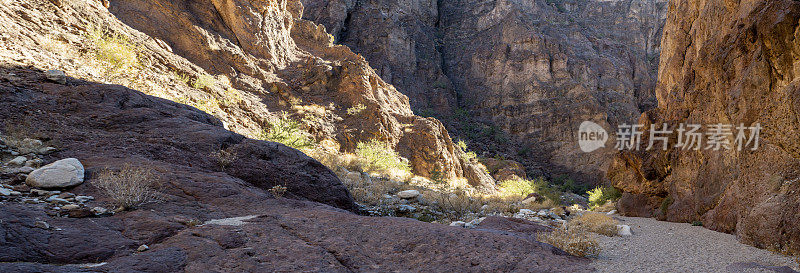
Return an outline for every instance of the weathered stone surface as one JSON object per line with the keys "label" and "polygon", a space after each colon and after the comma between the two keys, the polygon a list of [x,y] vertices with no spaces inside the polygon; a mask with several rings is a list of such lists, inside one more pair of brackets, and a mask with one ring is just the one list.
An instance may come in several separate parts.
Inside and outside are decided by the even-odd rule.
{"label": "weathered stone surface", "polygon": [[30,173],[26,179],[26,184],[32,187],[44,188],[46,189],[72,187],[84,182],[84,167],[78,159],[72,158],[65,159],[62,159],[37,169]]}
{"label": "weathered stone surface", "polygon": [[661,219],[684,222],[701,221],[705,227],[722,232],[736,233],[742,241],[756,246],[800,254],[800,217],[795,213],[800,207],[800,146],[797,140],[800,125],[797,121],[800,108],[800,81],[798,77],[800,2],[787,0],[773,1],[703,1],[676,0],[669,3],[670,11],[665,28],[657,89],[658,108],[643,114],[640,120],[648,129],[651,124],[667,123],[672,129],[680,123],[709,125],[717,123],[752,126],[758,123],[762,127],[759,147],[754,151],[747,147],[743,150],[732,149],[688,151],[675,148],[652,152],[625,152],[618,155],[607,174],[616,187],[626,192],[618,204],[620,211],[626,215],[655,216]]}

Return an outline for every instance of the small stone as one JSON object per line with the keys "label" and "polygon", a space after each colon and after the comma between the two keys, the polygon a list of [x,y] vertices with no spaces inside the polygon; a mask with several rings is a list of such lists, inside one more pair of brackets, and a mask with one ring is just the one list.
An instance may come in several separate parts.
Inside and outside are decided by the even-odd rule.
{"label": "small stone", "polygon": [[47,155],[52,153],[56,151],[57,151],[57,149],[53,147],[45,147],[38,150],[38,154]]}
{"label": "small stone", "polygon": [[52,196],[46,199],[46,201],[50,203],[59,204],[66,204],[70,202],[65,199],[61,198],[59,198],[56,196]]}
{"label": "small stone", "polygon": [[25,166],[25,167],[16,168],[9,171],[10,173],[21,174],[28,174],[34,171],[35,170],[34,168],[29,166]]}
{"label": "small stone", "polygon": [[415,198],[420,195],[419,191],[415,190],[406,190],[397,193],[397,196],[404,199],[411,199]]}
{"label": "small stone", "polygon": [[89,201],[94,200],[94,197],[90,196],[76,196],[75,199],[77,202],[84,203]]}
{"label": "small stone", "polygon": [[45,74],[46,78],[51,81],[62,84],[66,84],[67,82],[66,75],[63,71],[57,70],[49,70],[45,72]]}
{"label": "small stone", "polygon": [[42,160],[38,159],[32,159],[27,161],[26,161],[24,165],[26,167],[37,167],[41,165],[42,164]]}
{"label": "small stone", "polygon": [[34,227],[40,228],[43,229],[50,229],[50,225],[46,222],[42,221],[37,221],[34,223]]}
{"label": "small stone", "polygon": [[30,191],[30,188],[26,185],[23,184],[15,186],[13,188],[15,191],[26,192]]}
{"label": "small stone", "polygon": [[27,158],[23,156],[18,156],[7,163],[8,165],[21,166],[27,161]]}
{"label": "small stone", "polygon": [[462,221],[457,221],[450,223],[449,227],[450,226],[457,227],[465,227],[466,223]]}
{"label": "small stone", "polygon": [[13,151],[12,151],[9,153],[13,156],[18,156],[19,154],[19,152]]}
{"label": "small stone", "polygon": [[71,210],[80,208],[80,206],[79,205],[71,204],[67,204],[69,205],[65,205],[61,207],[62,209],[67,210]]}
{"label": "small stone", "polygon": [[620,236],[632,236],[632,234],[630,226],[626,225],[617,225],[617,234]]}
{"label": "small stone", "polygon": [[38,204],[41,202],[37,199],[33,198],[25,198],[27,199],[23,199],[23,203],[30,204]]}
{"label": "small stone", "polygon": [[12,192],[12,190],[11,189],[1,188],[0,189],[0,195],[6,196],[10,196]]}
{"label": "small stone", "polygon": [[408,205],[400,205],[397,210],[398,212],[403,213],[412,213],[417,210],[415,207]]}
{"label": "small stone", "polygon": [[31,192],[31,194],[35,196],[49,196],[55,194],[51,192],[50,191],[37,189],[33,189],[29,191]]}
{"label": "small stone", "polygon": [[617,213],[617,210],[612,210],[608,212],[607,211],[607,215],[612,215]]}
{"label": "small stone", "polygon": [[519,212],[519,214],[523,214],[528,215],[534,214],[534,212],[532,210],[528,209],[520,209]]}
{"label": "small stone", "polygon": [[548,211],[546,210],[542,210],[538,211],[537,215],[540,217],[544,217],[548,215]]}
{"label": "small stone", "polygon": [[139,252],[143,252],[149,250],[149,246],[145,245],[142,245],[137,248],[138,253]]}
{"label": "small stone", "polygon": [[95,207],[91,209],[91,212],[95,214],[96,215],[101,215],[106,213],[107,211],[108,210],[102,207]]}
{"label": "small stone", "polygon": [[84,168],[80,161],[74,158],[68,158],[49,164],[30,173],[26,180],[26,184],[33,187],[46,188],[60,188],[74,186],[83,183],[84,179]]}

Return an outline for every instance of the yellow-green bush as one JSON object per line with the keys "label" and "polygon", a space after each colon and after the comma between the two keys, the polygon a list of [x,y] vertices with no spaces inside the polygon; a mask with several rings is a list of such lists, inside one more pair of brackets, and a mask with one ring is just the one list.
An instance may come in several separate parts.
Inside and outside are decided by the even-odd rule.
{"label": "yellow-green bush", "polygon": [[505,194],[519,196],[526,196],[532,193],[536,193],[545,197],[550,200],[554,201],[556,203],[560,203],[560,193],[545,180],[541,178],[538,178],[530,180],[523,179],[502,181],[500,185],[501,189]]}
{"label": "yellow-green bush", "polygon": [[603,206],[610,201],[616,201],[621,197],[621,193],[616,189],[612,187],[605,186],[601,186],[587,192],[589,196],[589,202],[590,206],[595,207]]}
{"label": "yellow-green bush", "polygon": [[135,45],[126,38],[126,37],[119,35],[108,34],[99,29],[95,28],[96,29],[90,29],[88,36],[95,46],[96,47],[95,58],[110,65],[109,70],[114,73],[120,72],[138,66],[137,50]]}
{"label": "yellow-green bush", "polygon": [[586,212],[586,213],[572,219],[568,223],[568,227],[576,229],[583,229],[583,230],[600,234],[611,237],[617,235],[617,226],[619,223],[611,217],[605,214],[599,213]]}
{"label": "yellow-green bush", "polygon": [[356,156],[363,160],[364,164],[363,165],[364,171],[371,172],[380,172],[401,171],[410,172],[410,167],[392,148],[389,144],[376,140],[372,140],[368,142],[359,142],[357,145]]}
{"label": "yellow-green bush", "polygon": [[560,228],[556,229],[551,232],[543,232],[537,233],[537,239],[542,242],[552,245],[573,255],[583,257],[595,257],[601,253],[601,247],[594,236],[582,229],[569,228],[565,226]]}
{"label": "yellow-green bush", "polygon": [[308,133],[301,129],[301,124],[292,119],[284,112],[280,117],[270,124],[268,129],[263,130],[259,137],[259,138],[263,140],[277,142],[296,149],[307,149],[312,147],[314,143]]}

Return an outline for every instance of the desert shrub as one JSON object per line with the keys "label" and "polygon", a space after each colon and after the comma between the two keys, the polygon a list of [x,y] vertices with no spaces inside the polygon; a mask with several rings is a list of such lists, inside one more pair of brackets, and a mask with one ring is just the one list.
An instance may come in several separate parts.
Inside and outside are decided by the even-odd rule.
{"label": "desert shrub", "polygon": [[301,125],[292,119],[285,113],[283,113],[280,118],[277,119],[269,125],[269,128],[265,130],[260,134],[259,138],[263,140],[277,142],[296,149],[306,149],[311,148],[314,144],[308,133],[301,129]]}
{"label": "desert shrub", "polygon": [[153,189],[156,185],[156,176],[152,169],[139,166],[125,165],[118,171],[114,171],[107,169],[100,171],[92,184],[102,190],[106,195],[112,199],[119,208],[124,209],[132,209],[140,205],[157,200],[157,192]]}
{"label": "desert shrub", "polygon": [[690,224],[692,224],[692,226],[703,226],[703,223],[700,221],[694,221]]}
{"label": "desert shrub", "polygon": [[670,197],[672,196],[667,196],[662,202],[660,206],[660,212],[661,210],[662,214],[666,214],[668,210],[669,206],[671,206],[674,202],[674,200]]}
{"label": "desert shrub", "polygon": [[505,194],[525,197],[526,196],[532,193],[536,193],[545,197],[550,200],[555,201],[555,203],[560,203],[560,195],[557,189],[553,188],[545,179],[540,178],[528,180],[524,179],[512,180],[508,180],[501,182],[500,187]]}
{"label": "desert shrub", "polygon": [[216,81],[213,76],[206,74],[201,74],[196,78],[192,85],[193,88],[201,90],[214,85]]}
{"label": "desert shrub", "polygon": [[282,198],[286,192],[287,191],[287,187],[280,185],[276,185],[274,186],[268,190],[271,194],[277,198]]}
{"label": "desert shrub", "polygon": [[366,106],[362,104],[359,103],[350,108],[349,108],[346,110],[348,115],[352,115],[350,116],[356,115],[360,113],[366,109]]}
{"label": "desert shrub", "polygon": [[136,46],[125,37],[120,35],[109,34],[99,28],[89,29],[88,37],[95,46],[95,58],[100,61],[108,63],[110,72],[116,73],[121,72],[139,65]]}
{"label": "desert shrub", "polygon": [[410,172],[410,167],[392,148],[389,144],[374,139],[368,142],[361,142],[357,143],[356,155],[364,162],[363,167],[365,172],[391,172],[395,171],[404,172]]}
{"label": "desert shrub", "polygon": [[471,213],[480,211],[485,202],[481,196],[468,194],[470,193],[465,190],[461,189],[455,189],[451,191],[439,190],[441,191],[426,191],[423,196],[432,202],[432,206],[438,211],[443,213],[452,220],[458,220]]}
{"label": "desert shrub", "polygon": [[612,187],[605,186],[601,186],[587,192],[589,196],[589,205],[593,207],[597,207],[605,205],[608,201],[616,201],[621,197],[621,193],[616,189]]}
{"label": "desert shrub", "polygon": [[223,171],[233,163],[238,157],[238,155],[233,147],[230,147],[226,149],[221,149],[217,151],[212,152],[210,156],[217,164],[219,168]]}
{"label": "desert shrub", "polygon": [[477,154],[475,152],[471,151],[468,150],[467,143],[463,140],[457,140],[456,145],[460,150],[463,154],[461,156],[462,160],[467,161],[472,161],[472,160],[477,158]]}
{"label": "desert shrub", "polygon": [[567,224],[567,226],[573,229],[580,229],[611,237],[617,235],[617,226],[619,223],[611,217],[605,214],[587,212],[570,220]]}
{"label": "desert shrub", "polygon": [[601,250],[600,246],[596,239],[590,234],[584,230],[569,228],[564,226],[549,232],[541,232],[537,233],[537,239],[542,242],[552,245],[573,255],[583,257],[595,257],[600,254]]}
{"label": "desert shrub", "polygon": [[373,179],[368,176],[364,176],[360,173],[354,172],[347,172],[338,174],[340,179],[347,188],[356,202],[369,205],[378,205],[386,202],[384,195],[401,190],[400,185],[389,180],[381,179]]}

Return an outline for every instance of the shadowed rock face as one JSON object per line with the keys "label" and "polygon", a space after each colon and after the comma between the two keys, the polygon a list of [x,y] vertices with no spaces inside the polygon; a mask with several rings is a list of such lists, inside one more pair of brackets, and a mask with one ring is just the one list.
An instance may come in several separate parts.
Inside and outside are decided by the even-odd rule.
{"label": "shadowed rock face", "polygon": [[[347,211],[355,208],[349,194],[331,171],[296,150],[274,143],[248,139],[224,129],[219,120],[192,107],[153,97],[120,86],[99,84],[69,78],[67,85],[46,82],[44,72],[0,64],[0,75],[15,75],[0,81],[0,119],[7,122],[35,124],[35,132],[46,140],[58,141],[60,150],[44,157],[47,162],[66,157],[78,158],[87,169],[88,181],[68,191],[76,194],[94,196],[96,205],[111,206],[111,199],[93,185],[92,174],[104,168],[117,168],[125,164],[151,167],[158,177],[159,202],[146,204],[135,210],[98,218],[73,218],[53,217],[45,213],[42,205],[10,203],[0,205],[0,268],[2,272],[187,272],[210,271],[230,272],[299,271],[340,272],[409,271],[543,271],[590,272],[589,260],[565,255],[553,247],[533,241],[533,230],[542,229],[530,223],[518,228],[506,222],[502,234],[491,230],[472,230],[420,222],[412,219],[365,217]],[[222,172],[208,154],[222,147],[230,147],[240,156]],[[276,184],[287,185],[289,198],[275,198],[265,190]],[[143,243],[150,247],[145,253],[135,251]],[[241,221],[210,221],[243,216]],[[46,222],[50,228],[42,228],[36,221]],[[101,263],[87,268],[85,263]]]}
{"label": "shadowed rock face", "polygon": [[666,16],[666,0],[574,1],[515,1],[511,0],[481,1],[468,0],[448,1],[414,0],[410,1],[368,0],[302,0],[306,7],[305,18],[325,25],[338,42],[365,56],[383,79],[393,84],[409,98],[414,109],[432,109],[447,117],[457,107],[468,109],[476,119],[496,125],[520,143],[515,151],[526,145],[537,151],[535,158],[522,158],[529,169],[534,165],[551,174],[570,173],[581,182],[597,183],[602,180],[614,150],[605,148],[587,155],[578,150],[576,130],[582,121],[590,120],[611,129],[622,123],[635,121],[641,112],[655,106],[654,89],[663,23]]}
{"label": "shadowed rock face", "polygon": [[[308,128],[318,140],[333,139],[343,152],[353,152],[358,143],[376,139],[390,143],[402,156],[407,158],[415,174],[429,177],[435,170],[446,178],[467,177],[472,185],[492,190],[495,182],[471,162],[463,160],[444,127],[438,120],[415,116],[411,110],[408,98],[380,78],[363,57],[353,53],[347,47],[334,45],[323,27],[302,19],[303,7],[299,0],[259,1],[204,0],[200,1],[120,1],[111,3],[110,11],[123,23],[152,37],[163,41],[171,51],[213,74],[228,76],[232,87],[259,98],[246,106],[228,123],[245,131],[255,131],[279,111],[286,111],[308,119]],[[364,107],[357,115],[346,111],[355,107]],[[305,109],[320,109],[312,118]]]}
{"label": "shadowed rock face", "polygon": [[626,192],[619,204],[620,211],[629,215],[652,216],[672,221],[702,221],[705,227],[723,232],[736,233],[743,242],[760,247],[796,253],[800,252],[800,217],[796,212],[800,207],[800,147],[798,143],[800,103],[800,81],[798,77],[800,54],[800,1],[711,1],[703,2],[679,0],[670,2],[667,24],[665,28],[657,90],[658,108],[642,115],[640,121],[645,125],[666,123],[675,127],[678,123],[705,124],[761,125],[760,146],[757,150],[686,151],[672,148],[665,152],[625,152],[618,155],[608,173],[615,186]]}

